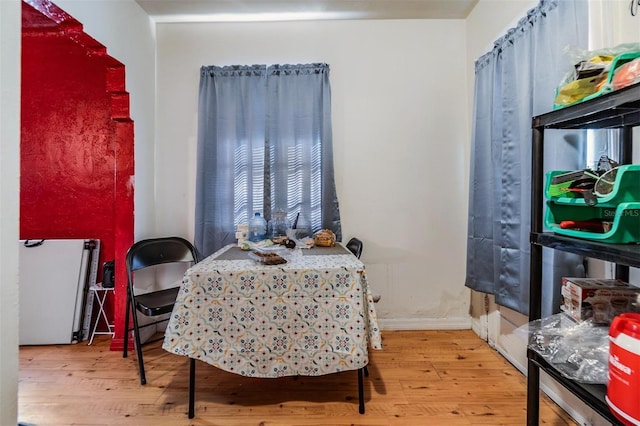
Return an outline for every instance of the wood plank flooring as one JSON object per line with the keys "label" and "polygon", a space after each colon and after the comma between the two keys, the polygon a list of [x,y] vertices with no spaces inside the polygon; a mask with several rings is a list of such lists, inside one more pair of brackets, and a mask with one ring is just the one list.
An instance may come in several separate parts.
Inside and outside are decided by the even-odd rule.
{"label": "wood plank flooring", "polygon": [[[358,414],[357,373],[353,371],[318,377],[293,377],[277,379],[251,379],[225,372],[198,361],[196,384],[196,417],[190,421],[187,417],[188,382],[188,359],[168,353],[156,343],[144,347],[147,385],[139,385],[135,352],[124,360],[120,352],[109,351],[109,336],[98,336],[91,347],[85,344],[20,348],[19,422],[41,426],[54,425],[114,425],[159,426],[167,425],[238,426],[398,425],[404,426],[449,425],[526,425],[526,378],[472,332],[465,331],[383,331],[383,351],[370,351],[369,377],[365,377],[366,414]],[[553,426],[576,425],[565,412],[544,396],[540,400],[540,423]]]}

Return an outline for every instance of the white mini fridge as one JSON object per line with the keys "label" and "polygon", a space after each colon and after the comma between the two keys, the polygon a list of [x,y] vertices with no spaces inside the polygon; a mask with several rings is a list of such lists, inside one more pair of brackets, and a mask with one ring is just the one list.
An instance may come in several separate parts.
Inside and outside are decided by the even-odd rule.
{"label": "white mini fridge", "polygon": [[93,293],[88,290],[96,281],[100,242],[96,239],[80,239],[48,240],[19,240],[19,345],[71,344],[88,339],[93,301]]}

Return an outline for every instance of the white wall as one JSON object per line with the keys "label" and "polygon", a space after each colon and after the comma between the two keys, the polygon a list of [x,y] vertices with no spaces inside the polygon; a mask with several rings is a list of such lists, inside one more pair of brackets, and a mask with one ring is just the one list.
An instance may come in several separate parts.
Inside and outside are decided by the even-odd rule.
{"label": "white wall", "polygon": [[135,164],[135,183],[134,202],[135,216],[134,237],[136,241],[149,236],[157,236],[155,225],[155,162],[154,142],[155,100],[155,26],[141,7],[133,0],[54,0],[55,4],[83,24],[84,32],[105,46],[109,55],[124,64],[126,68],[126,88],[130,95],[130,115],[134,122]]}
{"label": "white wall", "polygon": [[1,0],[0,5],[0,141],[0,218],[0,425],[17,425],[18,355],[18,257],[17,253],[18,231],[19,146],[20,124],[19,118],[20,108],[19,92],[20,84],[20,59],[21,3],[17,0]]}
{"label": "white wall", "polygon": [[634,17],[630,15],[629,5],[630,1],[624,0],[589,0],[590,14],[590,32],[589,49],[598,49],[610,47],[625,43],[640,43],[640,16]]}
{"label": "white wall", "polygon": [[[0,425],[17,425],[18,357],[18,262],[16,246],[18,239],[19,207],[19,145],[20,125],[19,116],[21,5],[20,0],[0,0],[0,141],[0,249]],[[154,217],[153,201],[154,185],[154,148],[153,141],[155,105],[155,40],[149,18],[133,0],[112,1],[104,0],[83,1],[73,0],[57,0],[56,4],[84,24],[85,32],[106,46],[109,54],[126,65],[127,75],[127,89],[131,95],[131,114],[135,122],[136,154],[136,236],[153,233]]]}
{"label": "white wall", "polygon": [[326,62],[331,66],[331,74],[336,182],[342,216],[344,240],[356,235],[364,241],[363,258],[371,284],[383,295],[377,309],[383,328],[469,328],[469,294],[464,285],[467,184],[467,68],[465,50],[465,26],[462,20],[374,20],[370,21],[326,21],[259,23],[157,24],[158,77],[157,158],[159,192],[156,207],[164,215],[158,218],[158,227],[174,233],[193,233],[196,134],[199,70],[202,65],[267,64]]}

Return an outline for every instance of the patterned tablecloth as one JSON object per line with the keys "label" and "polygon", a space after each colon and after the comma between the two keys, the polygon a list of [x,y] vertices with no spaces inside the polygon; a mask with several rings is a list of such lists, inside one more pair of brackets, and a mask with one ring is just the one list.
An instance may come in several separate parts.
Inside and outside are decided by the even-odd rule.
{"label": "patterned tablecloth", "polygon": [[368,364],[368,348],[381,349],[381,338],[373,301],[362,262],[350,253],[336,248],[324,251],[320,248],[309,250],[293,250],[284,255],[289,262],[280,265],[264,266],[250,259],[246,253],[233,246],[227,246],[190,268],[185,274],[177,300],[166,330],[163,348],[169,352],[201,360],[226,371],[253,377],[276,377],[294,375],[314,376],[362,368]]}

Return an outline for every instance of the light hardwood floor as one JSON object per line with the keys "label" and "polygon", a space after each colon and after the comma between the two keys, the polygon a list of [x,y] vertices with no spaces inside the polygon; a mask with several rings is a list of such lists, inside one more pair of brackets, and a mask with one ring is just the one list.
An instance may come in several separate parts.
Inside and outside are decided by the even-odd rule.
{"label": "light hardwood floor", "polygon": [[[471,331],[383,331],[383,351],[370,351],[369,378],[365,377],[366,414],[358,414],[357,373],[353,371],[324,376],[274,379],[251,379],[224,372],[201,362],[197,362],[196,417],[192,420],[187,419],[188,359],[165,352],[155,343],[144,347],[148,385],[141,386],[138,379],[135,352],[124,360],[120,352],[109,351],[107,336],[98,336],[91,347],[85,344],[55,346],[25,347],[20,348],[19,421],[40,426],[53,425],[154,425],[225,425],[229,426],[314,425],[492,425],[524,425],[526,421],[526,378]],[[546,397],[540,399],[540,423],[553,426],[576,425],[563,411]]]}

